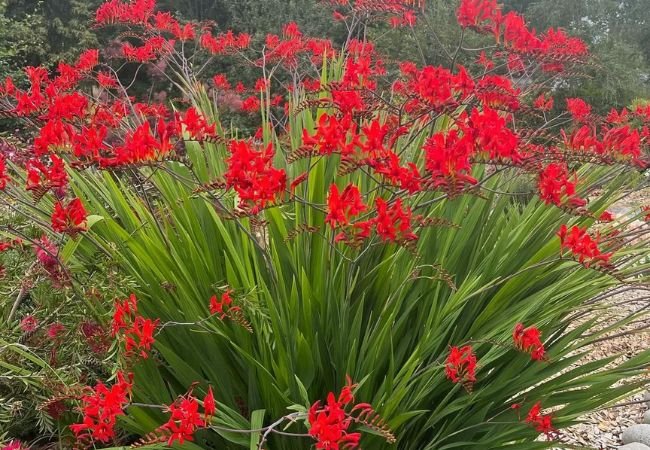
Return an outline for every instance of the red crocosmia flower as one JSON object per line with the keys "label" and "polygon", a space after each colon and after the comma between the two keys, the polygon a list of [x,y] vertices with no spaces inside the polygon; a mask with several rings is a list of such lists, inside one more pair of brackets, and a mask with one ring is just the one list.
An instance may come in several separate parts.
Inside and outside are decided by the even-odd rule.
{"label": "red crocosmia flower", "polygon": [[591,106],[587,104],[584,100],[577,98],[571,98],[567,100],[567,109],[570,113],[573,118],[576,122],[587,122],[591,113]]}
{"label": "red crocosmia flower", "polygon": [[321,406],[321,402],[317,401],[310,407],[308,415],[309,427],[309,435],[317,441],[316,446],[317,449],[334,450],[341,448],[357,448],[361,437],[360,433],[348,433],[348,430],[353,420],[345,408],[355,400],[352,394],[353,385],[348,384],[337,398],[331,391],[327,396],[327,401],[326,405]]}
{"label": "red crocosmia flower", "polygon": [[535,430],[541,433],[548,435],[552,434],[555,430],[552,424],[552,416],[549,414],[541,414],[541,402],[536,402],[533,406],[528,413],[525,421],[535,427]]}
{"label": "red crocosmia flower", "polygon": [[26,333],[35,331],[36,330],[38,326],[38,322],[36,318],[32,315],[28,315],[21,320],[20,325],[21,330]]}
{"label": "red crocosmia flower", "polygon": [[537,109],[541,111],[547,112],[551,110],[554,105],[554,101],[553,97],[547,97],[546,94],[542,94],[534,100],[533,106]]}
{"label": "red crocosmia flower", "polygon": [[121,330],[126,329],[128,325],[137,312],[137,299],[135,294],[131,294],[128,298],[121,301],[116,299],[115,303],[112,324],[112,336],[116,336]]}
{"label": "red crocosmia flower", "polygon": [[557,234],[561,242],[561,249],[568,249],[579,262],[587,267],[591,265],[597,265],[605,267],[609,267],[612,253],[602,253],[599,247],[599,236],[594,238],[588,234],[587,229],[574,226],[569,230],[566,225],[562,225]]}
{"label": "red crocosmia flower", "polygon": [[228,310],[233,302],[231,295],[233,291],[232,289],[228,289],[221,295],[221,299],[219,301],[216,295],[214,295],[210,298],[209,309],[211,315],[218,314],[222,320],[226,315]]}
{"label": "red crocosmia flower", "polygon": [[176,113],[177,129],[178,135],[182,132],[184,128],[192,139],[201,140],[208,136],[215,135],[216,124],[209,124],[205,118],[193,106],[187,109],[184,115]]}
{"label": "red crocosmia flower", "polygon": [[479,57],[476,62],[480,65],[484,67],[486,71],[491,71],[494,67],[494,62],[488,58],[485,52],[486,51],[481,51]]}
{"label": "red crocosmia flower", "polygon": [[433,187],[444,186],[448,186],[453,189],[460,189],[466,184],[476,184],[477,180],[471,176],[471,169],[470,158],[474,150],[474,146],[470,136],[460,136],[456,130],[452,130],[447,133],[436,133],[427,140],[423,148],[425,155],[425,166],[431,175]]}
{"label": "red crocosmia flower", "polygon": [[348,141],[348,135],[356,136],[356,126],[350,115],[345,115],[340,119],[335,116],[331,116],[327,114],[323,114],[319,120],[316,132],[313,136],[309,136],[307,130],[303,128],[303,145],[316,148],[322,155],[329,155],[333,153],[340,153],[344,155],[352,153],[354,148],[354,143]]}
{"label": "red crocosmia flower", "polygon": [[570,176],[566,164],[556,163],[551,163],[540,172],[538,186],[541,199],[547,204],[553,204],[557,206],[562,206],[567,205],[574,208],[582,207],[586,205],[586,200],[576,196],[577,174]]}
{"label": "red crocosmia flower", "polygon": [[471,346],[467,345],[460,348],[454,346],[450,348],[450,352],[446,361],[445,371],[446,377],[454,383],[462,383],[469,391],[476,380],[476,357]]}
{"label": "red crocosmia flower", "polygon": [[81,410],[83,414],[83,419],[81,423],[70,425],[71,430],[79,440],[90,442],[95,441],[106,443],[110,442],[116,437],[115,428],[117,421],[117,417],[124,415],[123,409],[130,402],[133,374],[124,375],[122,372],[118,372],[116,382],[110,388],[100,381],[94,388],[88,388],[88,393],[82,396],[81,400],[82,404]]}
{"label": "red crocosmia flower", "polygon": [[620,113],[615,109],[612,108],[606,118],[606,121],[611,124],[618,125],[624,124],[628,122],[629,118],[629,112],[627,108],[623,108]]}
{"label": "red crocosmia flower", "polygon": [[225,90],[230,90],[232,87],[227,78],[225,74],[216,74],[212,79],[216,87]]}
{"label": "red crocosmia flower", "polygon": [[209,386],[208,391],[203,401],[204,415],[205,426],[207,426],[210,418],[214,416],[216,412],[216,404],[212,388],[213,387]]}
{"label": "red crocosmia flower", "polygon": [[125,347],[126,354],[130,355],[134,354],[136,350],[139,350],[139,355],[143,358],[147,358],[151,347],[155,342],[153,335],[156,328],[159,322],[159,320],[146,319],[141,316],[136,316],[131,326],[124,331]]}
{"label": "red crocosmia flower", "polygon": [[346,225],[349,223],[350,218],[354,217],[366,210],[366,205],[363,203],[359,189],[355,186],[351,184],[345,187],[342,193],[340,193],[337,184],[331,184],[327,203],[328,205],[328,213],[324,221],[329,224],[333,228]]}
{"label": "red crocosmia flower", "polygon": [[599,217],[598,220],[602,222],[610,222],[614,221],[614,214],[609,211],[603,211]]}
{"label": "red crocosmia flower", "polygon": [[477,28],[485,24],[486,21],[493,21],[496,17],[499,10],[496,0],[462,0],[456,14],[459,25],[463,27],[472,27]]}
{"label": "red crocosmia flower", "polygon": [[68,176],[62,159],[52,153],[50,156],[51,165],[47,166],[38,159],[31,159],[26,163],[27,175],[26,190],[33,192],[35,198],[41,198],[45,193],[51,189],[61,191],[68,185]]}
{"label": "red crocosmia flower", "polygon": [[521,156],[518,151],[519,140],[517,135],[506,126],[506,116],[500,114],[495,110],[485,106],[481,111],[474,109],[471,114],[469,120],[468,128],[465,132],[472,135],[474,139],[476,151],[480,153],[487,154],[491,160],[508,160],[516,163],[521,160]]}
{"label": "red crocosmia flower", "polygon": [[4,190],[6,187],[10,179],[7,173],[6,163],[4,155],[0,155],[0,190]]}
{"label": "red crocosmia flower", "polygon": [[403,244],[415,241],[419,238],[412,232],[411,223],[412,214],[410,208],[402,206],[402,201],[398,198],[391,206],[383,198],[377,198],[376,203],[377,216],[374,221],[377,232],[383,240]]}
{"label": "red crocosmia flower", "polygon": [[106,72],[99,72],[97,75],[98,84],[102,87],[106,89],[110,89],[118,87],[118,82],[114,75],[110,73]]}
{"label": "red crocosmia flower", "polygon": [[540,360],[544,359],[545,353],[545,349],[543,344],[541,341],[541,333],[539,329],[533,326],[525,328],[523,324],[519,323],[515,326],[513,333],[513,339],[515,347],[521,351],[530,353],[533,360]]}
{"label": "red crocosmia flower", "polygon": [[242,111],[251,113],[255,113],[259,111],[261,106],[260,98],[256,95],[252,95],[244,99],[241,105]]}
{"label": "red crocosmia flower", "polygon": [[81,53],[76,62],[75,66],[79,71],[84,72],[89,71],[95,67],[99,62],[99,50],[95,49],[88,49]]}
{"label": "red crocosmia flower", "polygon": [[[340,110],[344,115],[363,110],[365,108],[365,104],[359,91],[353,90],[334,90],[332,93],[332,101]],[[320,86],[320,82],[319,81],[317,90]]]}
{"label": "red crocosmia flower", "polygon": [[87,229],[87,213],[80,199],[79,198],[75,198],[66,206],[59,202],[56,203],[54,209],[51,220],[53,231],[62,232],[74,235],[79,232],[86,231]]}
{"label": "red crocosmia flower", "polygon": [[231,155],[226,161],[228,167],[224,176],[228,188],[233,188],[240,197],[240,207],[249,209],[254,213],[276,199],[286,188],[286,173],[284,169],[277,169],[272,166],[274,151],[271,143],[265,148],[257,150],[247,141],[231,141],[229,148]]}
{"label": "red crocosmia flower", "polygon": [[170,447],[175,442],[182,444],[187,441],[193,441],[195,431],[205,426],[205,422],[200,416],[198,399],[193,396],[189,393],[176,399],[171,405],[167,406],[166,411],[170,413],[168,421],[160,427],[160,430],[168,436],[167,443]]}
{"label": "red crocosmia flower", "polygon": [[407,163],[407,167],[400,166],[400,160],[398,155],[391,151],[383,158],[372,161],[369,163],[376,173],[380,174],[393,185],[406,190],[412,194],[421,190],[421,179],[419,171],[416,165],[411,162]]}
{"label": "red crocosmia flower", "polygon": [[477,96],[483,104],[491,108],[506,109],[510,111],[516,111],[520,106],[519,98],[520,90],[513,88],[511,81],[505,77],[497,75],[488,75],[480,80],[476,89]]}

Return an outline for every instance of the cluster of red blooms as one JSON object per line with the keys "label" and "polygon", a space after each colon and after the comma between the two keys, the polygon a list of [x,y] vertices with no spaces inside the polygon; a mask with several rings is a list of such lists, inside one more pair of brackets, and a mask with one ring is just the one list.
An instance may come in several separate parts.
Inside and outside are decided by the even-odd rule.
{"label": "cluster of red blooms", "polygon": [[446,377],[454,383],[461,383],[467,390],[471,390],[473,385],[476,381],[476,368],[477,360],[472,348],[469,344],[460,348],[455,346],[450,348],[450,352],[447,358],[445,366],[445,371]]}
{"label": "cluster of red blooms", "polygon": [[117,417],[124,415],[123,410],[130,400],[133,374],[126,375],[119,371],[116,376],[117,380],[109,389],[104,383],[100,382],[87,394],[81,398],[82,404],[81,411],[83,415],[83,419],[81,423],[70,425],[70,429],[80,441],[110,443],[115,437],[115,428]]}
{"label": "cluster of red blooms", "polygon": [[66,205],[60,202],[56,202],[51,219],[52,225],[52,229],[57,232],[61,232],[69,234],[73,236],[79,232],[86,231],[87,227],[87,213],[80,199],[79,198],[75,198]]}
{"label": "cluster of red blooms", "polygon": [[6,165],[6,161],[4,155],[0,154],[0,190],[4,190],[6,187],[10,179],[7,173]]}
{"label": "cluster of red blooms", "polygon": [[147,358],[152,345],[155,341],[153,336],[160,319],[153,320],[145,318],[137,314],[137,297],[132,293],[129,298],[122,300],[116,300],[112,324],[112,335],[117,337],[120,333],[124,340],[126,355],[134,355],[137,351],[142,358]]}
{"label": "cluster of red blooms", "polygon": [[559,206],[568,206],[572,208],[579,208],[585,206],[587,202],[583,199],[576,195],[577,174],[570,175],[566,164],[558,163],[551,163],[540,172],[538,184],[540,198],[547,204],[553,204]]}
{"label": "cluster of red blooms", "polygon": [[480,33],[492,33],[496,41],[517,54],[533,57],[540,61],[544,70],[551,72],[564,70],[564,61],[572,58],[578,60],[583,59],[588,53],[586,44],[578,38],[570,37],[561,29],[549,29],[542,36],[537,36],[535,30],[529,28],[523,16],[513,11],[504,14],[501,7],[496,0],[462,0],[457,12],[457,18],[460,25],[466,28],[471,28]]}
{"label": "cluster of red blooms", "polygon": [[525,328],[523,324],[519,323],[515,327],[513,333],[513,339],[515,347],[521,351],[530,353],[532,360],[543,360],[545,356],[545,349],[543,344],[541,341],[541,333],[539,329],[533,326]]}
{"label": "cluster of red blooms", "polygon": [[231,141],[229,148],[231,155],[226,161],[228,167],[224,176],[227,188],[233,188],[239,197],[239,208],[255,211],[268,205],[278,199],[279,195],[286,189],[286,170],[274,168],[272,164],[274,155],[273,145],[269,144],[266,148],[258,150],[248,141]]}
{"label": "cluster of red blooms", "polygon": [[369,220],[350,223],[350,219],[357,216],[368,209],[362,200],[359,189],[355,186],[350,184],[340,193],[336,184],[331,184],[328,199],[328,213],[325,220],[333,228],[343,227],[344,231],[340,232],[335,238],[336,241],[351,242],[355,240],[368,238],[373,228],[383,240],[403,244],[417,240],[417,236],[412,231],[412,214],[410,209],[404,206],[399,198],[395,201],[390,203],[380,197],[376,199],[375,208],[376,216]]}
{"label": "cluster of red blooms", "polygon": [[594,238],[588,233],[586,228],[582,228],[578,226],[573,226],[569,229],[566,225],[562,225],[557,234],[561,240],[561,249],[568,249],[574,257],[578,258],[579,262],[587,267],[596,266],[607,268],[611,265],[610,260],[612,253],[603,253],[599,247],[599,236]]}
{"label": "cluster of red blooms", "polygon": [[211,315],[218,314],[221,319],[225,318],[230,310],[238,307],[232,307],[233,300],[231,296],[232,292],[232,289],[228,289],[222,294],[220,299],[218,300],[217,296],[213,295],[210,299],[209,306],[209,310]]}
{"label": "cluster of red blooms", "polygon": [[361,433],[349,433],[348,430],[352,422],[345,408],[354,402],[354,397],[352,391],[354,387],[348,380],[348,384],[343,388],[338,398],[331,391],[327,397],[327,401],[326,405],[322,405],[320,401],[315,402],[309,410],[308,420],[309,422],[309,435],[317,441],[316,449],[335,450],[341,447],[346,448],[358,448]]}
{"label": "cluster of red blooms", "polygon": [[193,441],[195,431],[208,426],[211,418],[213,417],[216,411],[216,404],[213,392],[210,386],[203,400],[203,416],[199,411],[199,402],[197,398],[193,396],[191,391],[185,395],[179,397],[170,405],[166,407],[166,411],[170,414],[168,421],[159,427],[158,432],[161,433],[169,446],[176,442],[182,444],[187,441]]}
{"label": "cluster of red blooms", "polygon": [[528,413],[526,418],[526,422],[534,426],[536,431],[543,433],[549,436],[555,431],[555,429],[552,424],[552,416],[549,414],[541,414],[541,402],[536,402],[532,407]]}

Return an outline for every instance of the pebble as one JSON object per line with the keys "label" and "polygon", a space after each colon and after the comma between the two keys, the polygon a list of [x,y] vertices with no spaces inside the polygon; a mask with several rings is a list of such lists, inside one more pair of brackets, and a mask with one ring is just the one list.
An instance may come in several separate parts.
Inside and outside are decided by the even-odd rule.
{"label": "pebble", "polygon": [[650,424],[638,424],[630,427],[625,430],[622,435],[622,442],[626,444],[636,443],[634,442],[645,444],[646,446],[650,445]]}
{"label": "pebble", "polygon": [[650,447],[646,446],[646,445],[638,443],[632,443],[630,444],[624,445],[618,448],[618,450],[650,450]]}
{"label": "pebble", "polygon": [[643,419],[643,423],[646,424],[650,424],[650,411],[646,411],[644,414]]}
{"label": "pebble", "polygon": [[646,402],[647,406],[650,407],[650,391],[648,391],[644,394],[643,398]]}

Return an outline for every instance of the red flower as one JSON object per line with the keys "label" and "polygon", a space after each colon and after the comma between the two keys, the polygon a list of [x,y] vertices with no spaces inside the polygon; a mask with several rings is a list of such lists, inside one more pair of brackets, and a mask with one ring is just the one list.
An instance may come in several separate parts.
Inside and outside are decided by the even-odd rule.
{"label": "red flower", "polygon": [[541,402],[536,402],[533,406],[528,413],[525,421],[535,427],[536,431],[549,435],[555,431],[555,429],[552,424],[552,416],[549,414],[541,414]]}
{"label": "red flower", "polygon": [[210,299],[209,309],[211,315],[215,314],[219,314],[221,319],[224,318],[233,301],[231,295],[233,289],[227,289],[221,296],[221,300],[219,301],[217,300],[217,296],[213,295]]}
{"label": "red flower", "polygon": [[355,217],[367,209],[362,200],[359,189],[355,186],[350,184],[344,188],[341,195],[336,184],[331,184],[327,202],[328,206],[328,213],[324,221],[329,224],[333,228],[346,225],[349,223],[350,218]]}
{"label": "red flower", "polygon": [[562,225],[557,234],[561,241],[561,248],[569,250],[574,256],[578,258],[579,262],[587,267],[593,264],[608,267],[611,265],[610,260],[612,253],[602,253],[598,246],[599,242],[599,237],[593,238],[587,233],[587,229],[574,226],[569,230],[566,225]]}
{"label": "red flower", "polygon": [[614,214],[609,211],[603,211],[599,217],[598,220],[602,222],[610,222],[614,221]]}
{"label": "red flower", "polygon": [[0,154],[0,190],[4,190],[6,187],[10,179],[7,173],[6,166],[5,156]]}
{"label": "red flower", "polygon": [[548,97],[544,94],[542,94],[538,97],[537,97],[533,104],[533,106],[537,109],[541,111],[547,112],[551,110],[552,109],[554,104],[554,100],[552,97]]}
{"label": "red flower", "polygon": [[232,88],[225,74],[216,74],[212,79],[216,87],[225,90],[229,90]]}
{"label": "red flower", "polygon": [[74,235],[79,232],[86,231],[87,229],[87,213],[80,199],[76,198],[69,202],[67,206],[64,206],[61,202],[57,202],[55,205],[51,220],[53,231],[62,232]]}
{"label": "red flower", "polygon": [[475,372],[476,370],[476,357],[471,346],[468,345],[460,348],[454,346],[450,348],[450,353],[447,358],[445,369],[446,377],[454,383],[462,383],[467,389],[471,389],[471,387],[476,380]]}
{"label": "red flower", "polygon": [[425,155],[425,166],[431,175],[432,179],[433,187],[444,186],[448,186],[455,190],[461,188],[466,184],[476,184],[477,180],[471,176],[471,170],[470,157],[474,151],[473,143],[470,136],[460,136],[456,130],[452,130],[447,133],[437,133],[431,136],[426,142],[423,148]]}
{"label": "red flower", "polygon": [[570,177],[567,166],[560,163],[551,163],[540,172],[538,186],[540,193],[540,198],[547,204],[553,204],[559,206],[567,204],[572,207],[582,207],[586,205],[586,201],[576,195],[577,173]]}
{"label": "red flower", "polygon": [[178,135],[182,133],[183,129],[189,134],[192,139],[201,140],[208,136],[215,135],[216,124],[209,124],[205,118],[193,107],[189,107],[185,113],[184,116],[178,113],[176,114],[177,128]]}
{"label": "red flower", "polygon": [[261,207],[265,207],[268,203],[275,201],[279,195],[286,187],[286,173],[284,169],[277,169],[271,165],[275,151],[270,143],[265,149],[255,150],[248,141],[232,141],[229,148],[231,156],[226,160],[228,167],[225,177],[227,186],[234,188],[240,198],[240,207],[250,207],[254,213]]}
{"label": "red flower", "polygon": [[60,335],[61,333],[65,331],[65,326],[62,324],[58,322],[55,323],[50,325],[47,330],[48,337],[52,340],[56,340]]}
{"label": "red flower", "polygon": [[106,72],[99,72],[97,76],[97,80],[99,85],[106,89],[110,89],[118,87],[118,81],[113,74]]}
{"label": "red flower", "polygon": [[71,430],[79,440],[96,441],[107,443],[115,438],[115,427],[118,417],[124,415],[123,409],[130,402],[133,374],[125,375],[121,372],[117,372],[117,382],[109,388],[100,381],[88,394],[81,397],[82,405],[83,421],[69,426]]}
{"label": "red flower", "polygon": [[369,163],[374,169],[376,173],[380,174],[393,185],[406,190],[412,194],[421,190],[421,178],[417,166],[411,162],[407,163],[407,167],[401,166],[398,155],[391,151],[383,158],[379,158]]}
{"label": "red flower", "polygon": [[205,426],[207,426],[210,418],[214,416],[216,412],[216,405],[214,396],[213,391],[211,386],[209,386],[208,391],[203,401],[204,414]]}
{"label": "red flower", "polygon": [[20,323],[20,327],[22,331],[27,333],[32,332],[36,330],[38,326],[38,322],[36,318],[32,315],[28,315],[22,319]]}
{"label": "red flower", "polygon": [[313,136],[309,136],[306,129],[303,129],[303,145],[316,148],[322,155],[329,155],[333,153],[349,154],[353,152],[354,146],[354,142],[348,142],[348,133],[352,134],[352,136],[356,136],[356,127],[350,115],[346,115],[339,119],[335,116],[331,116],[326,113],[320,116],[316,132]]}
{"label": "red flower", "polygon": [[462,27],[478,27],[485,24],[485,22],[493,21],[501,11],[495,0],[462,0],[456,14],[458,22]]}
{"label": "red flower", "polygon": [[135,350],[139,350],[139,354],[141,357],[146,359],[151,348],[155,341],[153,334],[159,322],[159,320],[146,319],[141,316],[137,316],[130,327],[124,331],[125,347],[126,355],[129,356],[133,354]]}
{"label": "red flower", "polygon": [[412,232],[411,223],[412,212],[407,206],[403,208],[401,199],[399,197],[391,206],[383,198],[377,198],[376,203],[377,216],[374,221],[377,232],[384,241],[390,241],[402,244],[412,241],[415,241],[419,238]]}
{"label": "red flower", "polygon": [[495,110],[485,106],[481,111],[474,109],[470,115],[469,126],[467,133],[471,133],[474,139],[476,151],[482,153],[486,153],[491,160],[510,160],[517,163],[521,160],[521,156],[518,151],[519,140],[516,134],[506,127],[506,117],[500,114]]}
{"label": "red flower", "polygon": [[116,336],[121,330],[126,329],[133,316],[137,313],[137,299],[135,294],[131,294],[130,297],[122,301],[118,300],[115,301],[115,305],[112,323],[112,336]]}
{"label": "red flower", "polygon": [[186,441],[193,441],[194,431],[205,426],[205,421],[200,417],[198,400],[194,397],[190,393],[177,399],[170,405],[165,410],[171,414],[168,421],[159,428],[168,435],[167,444],[171,446],[175,442],[182,444]]}
{"label": "red flower", "polygon": [[571,98],[567,100],[567,109],[570,113],[576,122],[587,122],[591,113],[591,106],[587,104],[584,100],[577,98]]}
{"label": "red flower", "polygon": [[51,189],[61,191],[68,185],[68,179],[63,160],[54,154],[50,154],[51,165],[47,166],[38,159],[31,159],[26,163],[27,177],[26,190],[34,192],[34,196],[40,198]]}
{"label": "red flower", "polygon": [[309,435],[313,437],[317,442],[316,449],[335,450],[342,448],[358,448],[360,437],[360,433],[349,433],[347,431],[352,423],[352,419],[344,408],[354,401],[352,391],[353,387],[348,380],[348,385],[344,387],[338,398],[331,391],[327,397],[327,404],[321,407],[321,402],[317,401],[310,407],[308,415],[309,427]]}
{"label": "red flower", "polygon": [[513,332],[513,339],[515,347],[520,350],[531,354],[531,358],[534,360],[540,360],[544,359],[545,353],[545,349],[543,344],[540,339],[541,337],[541,332],[536,327],[532,326],[528,328],[524,328],[524,324],[518,323]]}

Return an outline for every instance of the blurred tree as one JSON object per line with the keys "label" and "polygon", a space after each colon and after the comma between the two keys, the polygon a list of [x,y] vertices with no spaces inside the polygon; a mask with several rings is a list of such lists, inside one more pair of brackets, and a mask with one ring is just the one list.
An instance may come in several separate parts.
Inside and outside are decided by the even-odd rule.
{"label": "blurred tree", "polygon": [[601,111],[607,106],[628,106],[635,97],[650,97],[650,17],[648,0],[503,0],[506,7],[523,13],[533,26],[540,30],[550,27],[561,27],[583,38],[590,46],[596,62],[588,73],[588,77],[575,84],[562,87],[567,96],[578,96],[586,98],[596,108]]}
{"label": "blurred tree", "polygon": [[32,0],[0,0],[0,77],[13,76],[19,81],[22,77],[22,67],[30,65],[44,65],[53,68],[59,60],[75,58],[82,49],[98,45],[96,35],[90,26],[90,17],[101,0],[60,0],[54,1]]}

